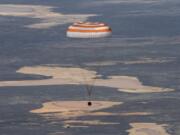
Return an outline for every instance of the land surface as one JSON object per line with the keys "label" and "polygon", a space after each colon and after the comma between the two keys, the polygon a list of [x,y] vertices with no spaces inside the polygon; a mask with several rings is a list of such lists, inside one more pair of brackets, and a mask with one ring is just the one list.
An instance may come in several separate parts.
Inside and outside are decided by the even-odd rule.
{"label": "land surface", "polygon": [[[0,3],[0,106],[0,134],[5,135],[83,135],[180,135],[180,120],[179,115],[180,97],[180,69],[180,56],[179,52],[180,38],[180,30],[179,23],[180,19],[179,0],[173,0],[85,0],[80,0],[76,1],[72,0],[51,1],[47,0],[31,0],[27,1],[21,0],[1,0]],[[66,37],[66,33],[67,27],[76,21],[98,21],[107,23],[112,29],[113,33],[111,37],[99,39],[71,39]],[[88,100],[92,102],[92,106],[87,105]]]}

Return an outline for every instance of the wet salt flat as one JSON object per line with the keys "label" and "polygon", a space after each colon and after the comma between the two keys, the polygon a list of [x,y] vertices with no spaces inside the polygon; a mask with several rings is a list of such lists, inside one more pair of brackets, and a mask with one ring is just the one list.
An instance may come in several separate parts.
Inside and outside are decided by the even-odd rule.
{"label": "wet salt flat", "polygon": [[[2,0],[0,3],[0,104],[0,134],[13,135],[35,135],[33,134],[45,135],[108,135],[179,135],[180,120],[179,115],[180,110],[179,93],[180,84],[179,71],[180,65],[179,61],[180,57],[179,50],[180,38],[179,19],[179,1],[175,0],[168,1],[162,0],[153,1],[149,0],[99,0],[57,1],[40,0],[34,1],[14,0],[13,2],[9,0]],[[113,32],[112,37],[97,39],[70,39],[65,36],[67,27],[75,21],[101,21],[106,23],[112,28]],[[87,101],[89,100],[87,86],[93,85],[91,98],[93,106],[87,107]]]}

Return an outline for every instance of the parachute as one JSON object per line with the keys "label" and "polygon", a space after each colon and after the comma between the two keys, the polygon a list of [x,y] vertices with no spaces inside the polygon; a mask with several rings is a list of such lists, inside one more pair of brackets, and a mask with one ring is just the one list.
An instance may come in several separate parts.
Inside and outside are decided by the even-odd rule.
{"label": "parachute", "polygon": [[98,22],[77,22],[72,25],[68,27],[66,35],[68,36],[66,37],[75,38],[98,38],[107,37],[111,35],[112,34],[112,30],[111,29],[107,24]]}
{"label": "parachute", "polygon": [[[66,36],[70,38],[89,38],[91,39],[96,38],[100,38],[107,37],[111,36],[112,32],[111,28],[106,24],[105,23],[97,22],[76,22],[69,26],[66,33]],[[90,106],[92,106],[91,98],[92,96],[92,91],[94,87],[94,85],[96,81],[98,76],[97,77],[91,78],[87,77],[87,74],[82,71],[81,75],[84,79],[84,84],[82,81],[82,85],[84,85],[87,91],[88,101],[87,105]],[[73,52],[74,54],[75,52],[74,56],[75,60],[77,63],[79,67],[84,68],[84,66],[82,62],[77,56],[79,54],[75,53],[76,51],[75,49]],[[99,72],[101,63],[99,63],[99,67],[98,65],[96,71],[97,73]],[[94,56],[97,56],[97,54],[94,54]],[[90,54],[93,55],[93,53]],[[79,49],[78,51],[79,53]],[[100,55],[102,55],[101,53]]]}

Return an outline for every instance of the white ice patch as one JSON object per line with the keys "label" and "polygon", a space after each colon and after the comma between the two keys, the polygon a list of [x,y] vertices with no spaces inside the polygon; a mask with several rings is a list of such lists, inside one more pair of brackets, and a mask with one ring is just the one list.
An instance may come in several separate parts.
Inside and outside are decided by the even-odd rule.
{"label": "white ice patch", "polygon": [[143,85],[138,79],[139,78],[128,76],[110,76],[106,79],[101,78],[101,75],[98,75],[96,71],[89,70],[80,68],[59,67],[57,67],[37,66],[33,67],[24,67],[20,68],[17,72],[19,73],[28,74],[41,75],[45,76],[49,76],[52,78],[48,79],[36,80],[31,80],[11,81],[0,81],[0,87],[15,86],[32,86],[53,85],[89,85],[106,87],[113,88],[117,89],[118,91],[132,93],[146,93],[161,92],[165,92],[174,91],[174,89],[157,87]]}
{"label": "white ice patch", "polygon": [[46,6],[36,5],[24,5],[6,4],[0,4],[0,15],[3,16],[14,16],[23,17],[36,18],[41,19],[39,22],[25,26],[25,27],[39,29],[45,29],[60,25],[64,24],[71,23],[78,21],[85,21],[90,17],[96,16],[98,15],[92,14],[67,14],[67,15],[52,11],[52,10],[57,7]]}

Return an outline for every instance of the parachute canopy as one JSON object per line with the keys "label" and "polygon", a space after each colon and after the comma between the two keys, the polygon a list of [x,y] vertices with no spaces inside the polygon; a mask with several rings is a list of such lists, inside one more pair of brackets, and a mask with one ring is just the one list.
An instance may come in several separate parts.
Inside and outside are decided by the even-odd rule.
{"label": "parachute canopy", "polygon": [[74,38],[97,38],[106,37],[110,36],[112,32],[111,28],[107,25],[103,23],[97,22],[77,22],[72,25],[68,27],[67,32],[67,37]]}

